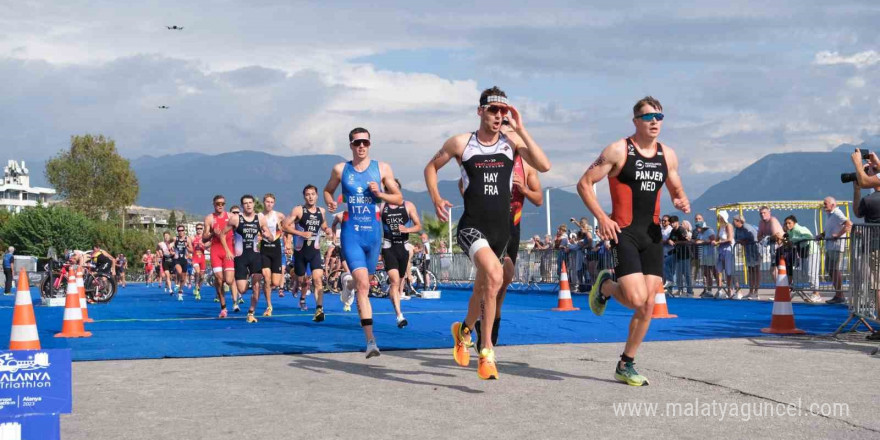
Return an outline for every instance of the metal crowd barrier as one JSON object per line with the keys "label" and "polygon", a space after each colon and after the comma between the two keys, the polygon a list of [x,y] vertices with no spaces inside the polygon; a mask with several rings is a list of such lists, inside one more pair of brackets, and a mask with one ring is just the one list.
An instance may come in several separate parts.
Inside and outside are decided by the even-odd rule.
{"label": "metal crowd barrier", "polygon": [[[780,257],[785,259],[792,290],[797,294],[805,295],[814,292],[840,292],[848,290],[851,282],[852,272],[849,237],[838,239],[815,239],[782,244],[757,242],[752,244],[736,243],[733,247],[733,289],[746,289],[756,277],[761,289],[775,289],[776,268]],[[687,242],[664,249],[664,278],[672,284],[672,290],[688,293],[695,289],[718,288],[720,275],[724,278],[722,251],[716,245]],[[712,277],[710,285],[706,285],[706,272]],[[726,286],[726,280],[721,279],[721,286]]]}
{"label": "metal crowd barrier", "polygon": [[[590,248],[586,249],[577,246],[573,246],[567,249],[522,250],[518,252],[514,273],[513,283],[531,286],[547,283],[558,284],[561,261],[565,261],[567,276],[574,291],[587,291],[600,270],[611,268],[611,254],[609,249]],[[465,253],[432,254],[429,268],[437,277],[441,283],[460,284],[469,284],[475,280],[475,268]]]}
{"label": "metal crowd barrier", "polygon": [[852,273],[850,287],[849,310],[850,314],[846,321],[835,331],[834,335],[838,334],[855,319],[856,322],[849,331],[855,331],[860,324],[864,324],[870,331],[874,330],[868,321],[880,322],[880,312],[878,308],[880,292],[880,224],[861,224],[853,226],[851,235],[852,239],[850,250],[850,256],[852,264]]}

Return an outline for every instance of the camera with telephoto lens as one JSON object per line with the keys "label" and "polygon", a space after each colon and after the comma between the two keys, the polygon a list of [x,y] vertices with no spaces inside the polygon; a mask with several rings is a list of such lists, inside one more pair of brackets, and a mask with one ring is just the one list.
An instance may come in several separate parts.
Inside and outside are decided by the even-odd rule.
{"label": "camera with telephoto lens", "polygon": [[[856,173],[842,173],[840,178],[842,183],[849,183],[857,180],[857,176],[856,178]],[[859,149],[863,160],[869,159],[871,154],[870,150],[864,149]],[[864,169],[867,174],[871,166],[867,166],[866,165]]]}

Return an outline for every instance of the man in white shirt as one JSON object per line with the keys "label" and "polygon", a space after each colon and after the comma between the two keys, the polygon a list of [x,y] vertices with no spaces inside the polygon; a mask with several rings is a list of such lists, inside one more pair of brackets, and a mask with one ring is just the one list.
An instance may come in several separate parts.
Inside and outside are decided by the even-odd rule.
{"label": "man in white shirt", "polygon": [[671,253],[673,246],[668,244],[669,237],[673,229],[670,222],[670,217],[667,215],[663,215],[661,221],[661,230],[663,247],[664,263],[663,267],[664,279],[664,286],[667,288],[671,288],[673,275],[673,264],[674,262]]}
{"label": "man in white shirt", "polygon": [[844,293],[842,289],[842,275],[843,253],[845,250],[845,239],[852,227],[852,223],[837,206],[835,198],[829,196],[824,199],[823,203],[826,216],[823,233],[819,234],[819,238],[825,240],[826,258],[826,266],[829,271],[835,291],[835,296],[827,301],[828,304],[836,304],[845,302]]}

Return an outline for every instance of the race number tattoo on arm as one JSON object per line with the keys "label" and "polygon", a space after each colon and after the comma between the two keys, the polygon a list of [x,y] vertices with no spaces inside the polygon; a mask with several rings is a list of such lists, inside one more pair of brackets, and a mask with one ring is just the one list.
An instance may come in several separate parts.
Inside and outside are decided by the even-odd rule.
{"label": "race number tattoo on arm", "polygon": [[605,163],[605,159],[603,155],[600,154],[600,155],[595,161],[588,169],[589,170],[600,166]]}

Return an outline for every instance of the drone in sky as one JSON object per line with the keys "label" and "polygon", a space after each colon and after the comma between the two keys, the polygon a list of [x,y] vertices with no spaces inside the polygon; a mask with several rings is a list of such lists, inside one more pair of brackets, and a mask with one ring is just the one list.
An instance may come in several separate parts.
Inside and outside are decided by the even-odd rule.
{"label": "drone in sky", "polygon": [[168,30],[182,30],[185,28],[182,26],[172,25],[174,26],[166,26]]}
{"label": "drone in sky", "polygon": [[160,109],[169,109],[169,107],[165,105],[162,105],[157,107]]}

